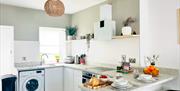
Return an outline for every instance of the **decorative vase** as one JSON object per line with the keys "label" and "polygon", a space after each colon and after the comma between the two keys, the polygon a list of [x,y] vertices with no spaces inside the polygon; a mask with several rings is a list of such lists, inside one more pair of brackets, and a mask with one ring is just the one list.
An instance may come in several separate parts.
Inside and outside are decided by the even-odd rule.
{"label": "decorative vase", "polygon": [[131,35],[132,33],[132,28],[129,26],[124,26],[126,27],[122,27],[122,34],[125,35]]}
{"label": "decorative vase", "polygon": [[68,40],[72,40],[73,38],[73,36],[68,36],[70,35],[67,36]]}

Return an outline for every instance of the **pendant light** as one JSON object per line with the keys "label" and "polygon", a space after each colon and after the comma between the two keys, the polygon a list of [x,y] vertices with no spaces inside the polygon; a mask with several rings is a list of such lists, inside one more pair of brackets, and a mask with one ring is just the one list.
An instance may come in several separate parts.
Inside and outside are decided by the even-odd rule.
{"label": "pendant light", "polygon": [[59,0],[47,0],[44,6],[45,12],[50,16],[60,16],[64,14],[65,8],[63,2]]}

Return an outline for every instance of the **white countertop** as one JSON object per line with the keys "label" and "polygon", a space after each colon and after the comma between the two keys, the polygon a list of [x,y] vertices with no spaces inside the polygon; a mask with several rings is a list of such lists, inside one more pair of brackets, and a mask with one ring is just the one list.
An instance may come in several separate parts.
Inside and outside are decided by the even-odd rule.
{"label": "white countertop", "polygon": [[[130,91],[139,91],[138,89],[146,88],[155,86],[161,84],[168,82],[174,79],[176,79],[177,75],[175,74],[176,70],[171,69],[169,70],[165,69],[169,72],[165,72],[163,69],[161,73],[161,70],[160,71],[161,74],[158,76],[158,80],[154,82],[148,83],[142,82],[135,79],[134,79],[132,74],[123,74],[123,77],[129,81],[130,83],[134,85],[131,89],[127,90]],[[97,69],[97,71],[93,69],[93,70],[90,68],[96,67],[98,66],[87,65],[71,64],[53,64],[51,65],[43,65],[39,66],[25,67],[17,67],[18,72],[19,71],[23,71],[37,69],[46,69],[54,67],[67,67],[79,70],[86,71],[102,75],[107,75],[112,77],[116,77],[116,74],[119,74],[115,71],[117,70],[107,71],[103,71],[105,72],[99,71]],[[96,91],[117,91],[117,89],[112,89],[112,87],[106,87],[106,88],[95,90]],[[84,90],[87,91],[91,91],[91,89],[80,87]],[[92,91],[94,91],[93,89]]]}
{"label": "white countertop", "polygon": [[[177,78],[177,75],[176,75],[160,74],[157,78],[158,80],[153,82],[145,83],[147,82],[142,82],[136,79],[134,79],[133,74],[123,74],[123,78],[127,79],[129,82],[130,83],[134,86],[133,87],[127,90],[123,90],[112,88],[111,86],[104,88],[95,90],[91,90],[88,88],[86,88],[82,86],[80,86],[83,90],[84,91],[145,91],[141,89],[151,88],[155,86],[157,86],[168,82],[173,80]],[[108,75],[112,75],[110,76],[115,77],[117,73],[116,71],[109,71],[100,73],[98,74]]]}
{"label": "white countertop", "polygon": [[24,66],[20,67],[16,67],[18,71],[24,71],[29,70],[40,69],[44,69],[58,67],[67,67],[80,70],[85,70],[89,68],[96,67],[94,66],[85,65],[75,64],[68,64],[60,63],[58,64],[48,64],[35,66],[31,66],[23,67]]}

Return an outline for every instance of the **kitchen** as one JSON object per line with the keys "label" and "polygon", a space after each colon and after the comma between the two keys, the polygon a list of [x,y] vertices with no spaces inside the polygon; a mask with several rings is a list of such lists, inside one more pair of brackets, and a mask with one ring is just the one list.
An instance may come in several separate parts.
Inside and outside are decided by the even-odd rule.
{"label": "kitchen", "polygon": [[[180,49],[178,27],[177,20],[177,10],[180,6],[180,0],[150,0],[152,1],[144,0],[107,0],[100,0],[96,1],[88,0],[87,1],[81,0],[74,1],[66,0],[62,0],[65,6],[65,14],[61,16],[56,17],[46,14],[44,7],[46,0],[35,2],[33,0],[29,2],[21,2],[17,0],[2,0],[0,6],[0,17],[1,15],[0,25],[5,25],[10,27],[1,26],[1,30],[10,30],[12,35],[4,35],[1,31],[1,65],[1,79],[3,79],[5,74],[15,74],[11,77],[16,78],[16,91],[87,91],[93,91],[94,89],[87,88],[90,86],[82,85],[82,81],[84,78],[89,80],[92,76],[89,78],[85,76],[89,75],[94,75],[98,78],[103,78],[103,75],[114,82],[114,83],[120,81],[119,84],[123,81],[130,84],[129,88],[125,89],[118,88],[118,86],[111,85],[106,87],[98,88],[96,90],[105,91],[161,91],[159,90],[165,91],[170,89],[175,90],[179,90],[180,88],[179,72],[180,66]],[[144,73],[149,73],[146,70],[150,64],[145,63],[156,59],[157,58],[154,69],[158,68],[159,72],[158,76],[152,78],[157,78],[157,80],[152,82],[140,82],[143,80],[138,80],[133,77],[136,73],[140,76],[144,76]],[[117,72],[123,61],[128,61],[134,70],[132,73],[121,72]],[[3,59],[7,50],[2,50],[8,47],[5,41],[11,41],[11,57],[6,59]],[[126,31],[124,33],[122,27],[126,27],[124,23],[129,19],[132,21],[130,24],[133,31]],[[32,80],[29,81],[25,78],[33,78],[34,76],[40,79],[38,81]],[[71,59],[75,59],[74,60],[74,64],[66,64],[71,63]],[[104,33],[96,31],[104,29]],[[99,79],[94,78],[95,82],[99,82]],[[3,62],[8,59],[10,62],[5,63]],[[7,87],[7,89],[14,88],[11,86]],[[0,82],[2,87],[6,85]],[[113,81],[120,76],[120,79]],[[109,26],[105,26],[107,22]],[[28,82],[27,86],[24,82]],[[74,29],[76,32],[72,33]],[[9,40],[5,38],[8,36]],[[15,91],[13,90],[7,90],[10,91]]]}

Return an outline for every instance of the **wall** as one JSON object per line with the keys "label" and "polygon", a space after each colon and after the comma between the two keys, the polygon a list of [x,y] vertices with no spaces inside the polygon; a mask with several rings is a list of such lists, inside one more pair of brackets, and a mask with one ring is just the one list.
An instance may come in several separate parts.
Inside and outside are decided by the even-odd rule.
{"label": "wall", "polygon": [[36,10],[25,8],[18,7],[5,5],[0,4],[0,25],[10,25],[14,26],[15,30],[15,40],[30,41],[38,41],[38,35],[39,35],[38,31],[40,26],[43,27],[58,27],[63,28],[71,24],[71,15],[64,15],[60,17],[51,17],[46,14],[45,13],[45,12],[40,10]]}
{"label": "wall", "polygon": [[88,64],[94,64],[92,65],[100,64],[117,65],[119,65],[121,61],[122,63],[121,57],[122,55],[126,55],[128,61],[129,57],[134,58],[136,58],[136,64],[132,64],[132,65],[137,66],[139,66],[139,37],[135,37],[137,38],[132,38],[118,39],[114,39],[110,41],[91,41],[90,46],[90,48],[88,52],[88,57],[87,55],[88,59]]}
{"label": "wall", "polygon": [[[178,8],[180,8],[180,0],[178,0],[178,5],[177,6]],[[179,53],[178,53],[179,54],[179,61],[180,61],[180,44],[179,44]],[[179,77],[178,85],[180,85],[180,76]],[[180,31],[179,31],[179,41],[180,41]],[[180,70],[179,70],[179,74],[180,74]],[[180,28],[180,25],[179,25],[179,28]],[[179,69],[180,69],[180,66],[179,66]],[[179,89],[180,89],[180,86]],[[180,17],[179,17],[180,18]],[[180,63],[180,62],[179,63]]]}
{"label": "wall", "polygon": [[178,15],[178,21],[179,27],[178,25],[179,30],[178,34],[179,34],[178,38],[179,36],[178,42],[179,40],[179,45],[180,43],[180,0],[178,0],[177,7],[179,11],[177,12],[179,12]]}
{"label": "wall", "polygon": [[121,29],[123,26],[123,21],[124,21],[129,17],[135,18],[136,20],[136,22],[132,24],[132,28],[133,28],[135,32],[139,34],[139,15],[140,17],[139,12],[139,0],[112,0],[112,7],[113,5],[112,10],[113,20],[117,21],[116,22],[116,26],[117,32],[116,32],[119,36],[121,33]]}
{"label": "wall", "polygon": [[121,61],[121,56],[124,55],[128,56],[127,57],[128,60],[130,58],[128,57],[135,58],[136,58],[136,64],[131,64],[134,66],[139,66],[139,37],[135,37],[137,38],[132,38],[118,39],[114,39],[110,41],[101,41],[91,40],[90,43],[90,47],[88,50],[87,41],[85,40],[74,40],[68,43],[71,45],[72,49],[71,48],[72,54],[70,55],[74,56],[83,54],[87,54],[87,61],[86,59],[87,64],[92,65],[99,65],[103,64],[103,66],[106,65],[119,65],[122,60]]}
{"label": "wall", "polygon": [[[141,43],[142,47],[145,47],[146,49],[141,51],[145,54],[144,56],[142,55],[141,57],[148,56],[149,54],[149,56],[153,54],[159,54],[160,56],[159,66],[166,67],[177,68],[179,67],[178,54],[178,47],[177,38],[178,40],[177,34],[177,30],[176,3],[177,3],[176,0],[171,0],[167,1],[161,0],[152,0],[147,3],[149,4],[145,6],[147,7],[141,7],[143,8],[147,8],[145,13],[146,13],[147,16],[146,17],[142,16],[141,28]],[[165,4],[161,5],[159,4],[163,2]],[[145,26],[147,27],[142,27]],[[148,19],[145,19],[146,18]],[[143,61],[143,58],[142,59]]]}
{"label": "wall", "polygon": [[[40,60],[40,50],[39,46],[40,48],[40,43],[37,41],[15,41],[14,44],[14,59],[15,63],[21,63],[25,62],[24,63],[37,61],[38,63]],[[24,58],[25,56],[25,60]]]}
{"label": "wall", "polygon": [[140,63],[139,58],[139,37],[135,37],[137,38],[130,38],[118,39],[114,39],[110,41],[101,41],[91,40],[90,43],[90,47],[88,50],[87,40],[74,40],[68,43],[71,47],[72,48],[71,51],[72,54],[70,55],[74,56],[78,55],[79,56],[82,54],[87,54],[87,59],[86,61],[88,65],[99,65],[103,64],[103,66],[106,65],[119,65],[122,60],[121,61],[121,56],[124,55],[126,55],[128,61],[129,57],[134,58],[136,58],[136,63],[131,65],[135,66],[139,66]]}
{"label": "wall", "polygon": [[[109,41],[91,41],[90,46],[90,48],[88,52],[87,59],[88,64],[107,64],[118,65],[121,60],[121,55],[127,55],[127,57],[132,57],[136,58],[137,61],[136,66],[139,65],[139,38],[133,38],[131,39],[120,39]],[[120,34],[121,30],[121,25],[123,20],[124,20],[131,15],[137,18],[137,23],[135,24],[138,31],[139,31],[139,0],[111,0],[111,1],[113,8],[113,18],[116,22],[117,32],[117,34]],[[78,27],[78,35],[84,35],[88,33],[93,33],[94,23],[100,20],[100,5],[106,4],[108,2],[105,2],[101,4],[95,6],[79,12],[72,15],[72,25],[77,25]],[[77,52],[82,52],[78,49],[83,47],[85,49],[86,46],[83,46],[80,42],[78,47],[78,42],[76,42],[73,47],[72,50],[73,55],[77,55],[75,54],[74,53],[75,50],[77,54],[81,54]]]}
{"label": "wall", "polygon": [[[127,17],[131,16],[136,19],[137,22],[131,26],[136,29],[137,33],[139,33],[139,0],[111,0],[112,6],[113,21],[114,19],[116,22],[116,27],[118,36],[121,32],[122,24],[123,21],[127,19]],[[93,33],[93,31],[94,23],[100,20],[100,5],[106,4],[108,2],[104,2],[104,3],[94,6],[79,12],[72,15],[72,25],[77,25],[78,27],[78,31],[79,35],[84,35],[89,33]]]}
{"label": "wall", "polygon": [[[177,0],[141,0],[140,5],[140,26],[141,24],[140,31],[141,35],[140,40],[141,45],[140,43],[141,52],[140,50],[141,56],[140,54],[141,60],[141,65],[144,66],[144,56],[151,56],[154,54],[159,54],[160,56],[160,58],[158,62],[157,61],[157,66],[170,68],[174,68],[179,69],[180,65],[180,61],[179,56],[180,56],[179,51],[179,46],[177,42],[178,37],[177,34],[177,17],[176,10]],[[168,85],[172,87],[170,88],[179,88],[180,90],[179,84],[177,84],[178,80],[175,82]],[[163,5],[162,3],[163,1]],[[172,85],[173,83],[173,87]]]}
{"label": "wall", "polygon": [[103,4],[98,4],[100,5],[97,5],[93,7],[89,8],[79,12],[72,15],[72,25],[76,25],[78,28],[78,34],[79,36],[88,34],[89,33],[93,33],[94,29],[94,23],[98,21],[99,21],[100,17],[99,19],[100,14],[99,16],[100,11],[99,6]]}

